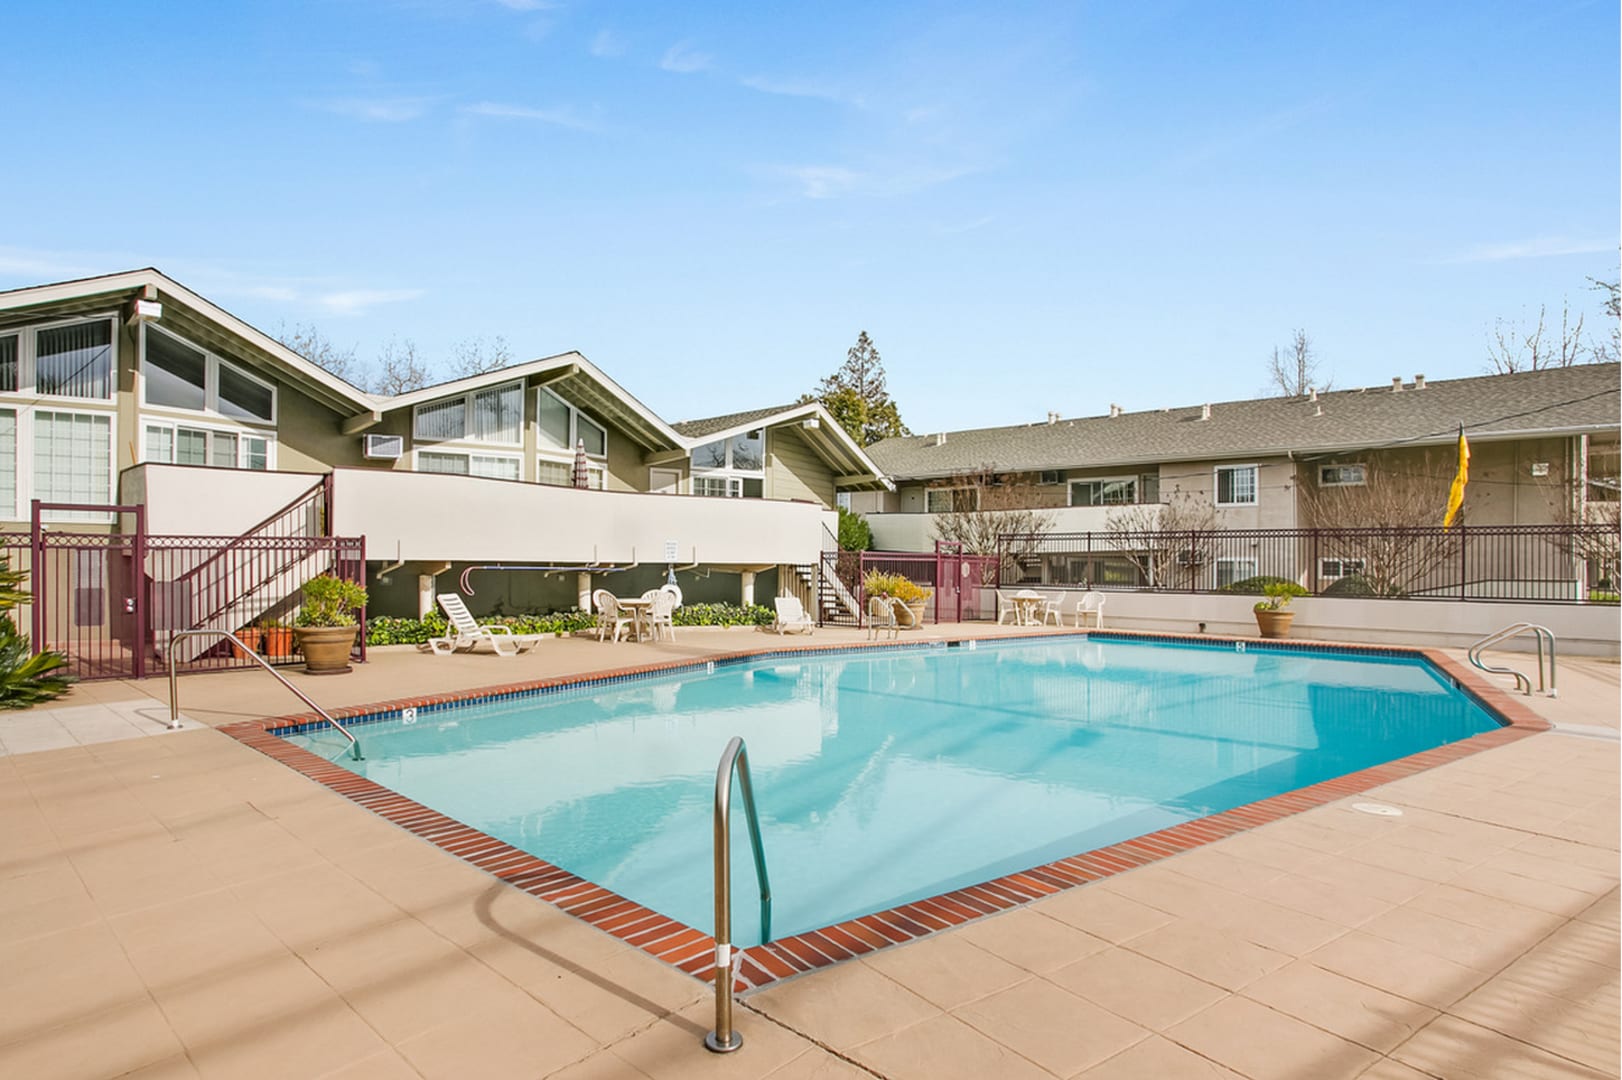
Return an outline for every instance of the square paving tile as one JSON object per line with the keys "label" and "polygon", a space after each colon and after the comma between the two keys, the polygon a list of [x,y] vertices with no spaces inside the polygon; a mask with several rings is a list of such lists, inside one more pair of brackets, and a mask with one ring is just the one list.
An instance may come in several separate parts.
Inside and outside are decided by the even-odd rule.
{"label": "square paving tile", "polygon": [[1163,1030],[1208,1007],[1225,996],[1225,990],[1124,948],[1115,948],[1087,958],[1047,975],[1049,980],[1141,1026],[1158,1031]]}
{"label": "square paving tile", "polygon": [[1323,1080],[1356,1076],[1380,1058],[1375,1052],[1243,997],[1230,997],[1167,1031],[1167,1037],[1254,1080],[1297,1080],[1303,1076]]}
{"label": "square paving tile", "polygon": [[1060,1077],[1068,1077],[1115,1054],[1148,1036],[1149,1031],[1040,978],[1033,978],[956,1010],[953,1015]]}

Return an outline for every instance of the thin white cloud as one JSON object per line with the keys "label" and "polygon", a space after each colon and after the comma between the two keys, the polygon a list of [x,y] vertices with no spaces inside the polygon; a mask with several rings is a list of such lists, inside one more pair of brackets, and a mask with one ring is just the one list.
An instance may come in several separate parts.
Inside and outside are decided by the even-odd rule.
{"label": "thin white cloud", "polygon": [[424,295],[424,289],[352,289],[325,293],[314,298],[316,304],[335,315],[358,315],[377,305],[410,301]]}
{"label": "thin white cloud", "polygon": [[571,106],[562,106],[542,108],[495,102],[481,102],[461,107],[459,111],[468,115],[502,119],[528,120],[583,131],[597,131],[596,122]]}
{"label": "thin white cloud", "polygon": [[591,55],[601,58],[612,58],[622,56],[626,51],[626,44],[620,37],[610,30],[602,29],[594,37],[590,47]]}
{"label": "thin white cloud", "polygon": [[0,276],[17,279],[29,283],[87,277],[135,268],[136,264],[121,255],[116,262],[111,260],[102,261],[84,253],[72,252],[55,252],[14,247],[0,247]]}
{"label": "thin white cloud", "polygon": [[865,106],[861,97],[846,93],[833,87],[810,80],[778,79],[762,76],[750,76],[740,80],[741,85],[760,92],[773,95],[821,100],[861,108]]}
{"label": "thin white cloud", "polygon": [[662,69],[673,73],[688,74],[702,71],[710,67],[713,59],[710,54],[699,52],[694,49],[691,42],[684,40],[673,45],[666,51],[660,63]]}
{"label": "thin white cloud", "polygon": [[1574,240],[1564,237],[1544,236],[1525,241],[1478,245],[1438,261],[1446,263],[1479,263],[1609,252],[1615,253],[1619,243],[1615,240]]}
{"label": "thin white cloud", "polygon": [[494,0],[501,6],[513,11],[524,12],[529,12],[545,10],[555,10],[563,6],[551,0]]}
{"label": "thin white cloud", "polygon": [[801,197],[820,200],[851,196],[892,197],[909,194],[972,174],[981,170],[967,166],[941,167],[895,162],[863,170],[834,165],[806,165],[767,168],[768,174],[787,179],[797,184]]}
{"label": "thin white cloud", "polygon": [[401,123],[418,119],[427,112],[432,103],[432,99],[420,97],[388,97],[384,98],[343,98],[312,102],[313,107],[342,116],[367,122],[384,123]]}
{"label": "thin white cloud", "polygon": [[840,166],[798,166],[785,168],[782,173],[798,184],[804,197],[812,199],[826,199],[853,193],[865,180],[861,173]]}

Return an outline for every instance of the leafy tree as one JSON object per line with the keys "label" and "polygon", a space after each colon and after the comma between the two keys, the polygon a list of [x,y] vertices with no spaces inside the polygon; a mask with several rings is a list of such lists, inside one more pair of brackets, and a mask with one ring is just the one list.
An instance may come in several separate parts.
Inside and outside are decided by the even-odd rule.
{"label": "leafy tree", "polygon": [[1332,386],[1329,377],[1319,378],[1320,362],[1304,329],[1296,329],[1288,346],[1274,348],[1268,365],[1269,387],[1282,396],[1306,396],[1312,389],[1327,390]]}
{"label": "leafy tree", "polygon": [[861,446],[866,447],[887,438],[911,434],[900,418],[898,407],[887,390],[886,377],[879,352],[866,332],[862,331],[840,369],[822,380],[815,394],[803,396],[801,402],[819,401],[847,433]]}
{"label": "leafy tree", "polygon": [[872,529],[863,515],[839,506],[838,511],[838,544],[841,551],[866,551],[871,549],[873,545]]}
{"label": "leafy tree", "polygon": [[21,587],[27,575],[23,572],[10,570],[8,557],[0,556],[0,708],[21,709],[55,698],[66,692],[73,678],[60,670],[67,664],[67,657],[49,650],[31,656],[28,638],[17,629],[11,610],[30,597]]}

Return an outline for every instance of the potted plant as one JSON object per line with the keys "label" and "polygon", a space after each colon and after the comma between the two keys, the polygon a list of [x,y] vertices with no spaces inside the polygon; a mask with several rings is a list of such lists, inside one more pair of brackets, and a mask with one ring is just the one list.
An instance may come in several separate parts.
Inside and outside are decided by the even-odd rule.
{"label": "potted plant", "polygon": [[270,659],[286,659],[292,656],[294,641],[293,631],[276,618],[268,617],[259,622],[258,632],[262,639],[264,655]]}
{"label": "potted plant", "polygon": [[869,570],[863,579],[863,588],[868,596],[882,596],[900,600],[908,612],[897,619],[903,628],[917,627],[922,624],[926,604],[933,591],[914,582],[901,574],[888,574],[875,570]]}
{"label": "potted plant", "polygon": [[1286,638],[1295,613],[1288,608],[1294,597],[1306,595],[1308,591],[1297,583],[1289,581],[1276,581],[1265,584],[1264,591],[1267,599],[1254,604],[1254,611],[1261,637],[1269,639]]}
{"label": "potted plant", "polygon": [[367,594],[365,587],[330,574],[310,579],[303,587],[303,605],[296,619],[295,633],[306,661],[306,671],[311,674],[338,674],[350,671],[349,659],[359,628],[354,612],[366,606]]}
{"label": "potted plant", "polygon": [[233,643],[231,649],[234,659],[247,659],[250,653],[258,653],[263,639],[263,632],[258,626],[248,625],[235,630],[235,636],[242,644]]}

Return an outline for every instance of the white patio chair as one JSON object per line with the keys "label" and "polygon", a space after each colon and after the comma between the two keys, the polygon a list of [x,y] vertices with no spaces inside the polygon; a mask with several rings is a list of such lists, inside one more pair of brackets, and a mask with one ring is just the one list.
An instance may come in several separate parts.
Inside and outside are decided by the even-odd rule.
{"label": "white patio chair", "polygon": [[1062,616],[1062,598],[1043,596],[1037,608],[1037,622],[1045,626],[1049,623],[1059,627],[1063,627]]}
{"label": "white patio chair", "polygon": [[1085,619],[1088,614],[1093,616],[1095,628],[1102,628],[1102,615],[1106,597],[1099,591],[1088,591],[1078,599],[1075,609],[1075,623],[1078,628],[1085,626]]}
{"label": "white patio chair", "polygon": [[998,625],[1008,624],[1019,625],[1022,617],[1018,605],[1011,599],[998,590],[996,594],[996,600],[998,611]]}
{"label": "white patio chair", "polygon": [[899,634],[900,625],[897,615],[897,607],[905,607],[895,598],[880,596],[870,596],[868,600],[868,639],[878,639],[887,629],[892,639]]}
{"label": "white patio chair", "polygon": [[671,641],[675,640],[673,618],[673,614],[678,602],[677,596],[670,585],[651,591],[646,596],[652,601],[647,616],[648,625],[654,640],[659,640],[660,627],[664,627]]}
{"label": "white patio chair", "polygon": [[633,618],[621,611],[617,598],[610,590],[600,589],[594,592],[592,597],[593,605],[597,612],[597,624],[598,638],[601,643],[606,634],[612,633],[612,640],[618,643],[621,631],[632,626]]}
{"label": "white patio chair", "polygon": [[475,649],[480,642],[487,642],[497,655],[508,656],[528,651],[536,645],[544,635],[515,634],[510,627],[502,624],[479,624],[469,612],[461,596],[457,594],[439,594],[437,598],[450,623],[450,633],[444,637],[428,639],[428,644],[435,655],[449,655],[455,652]]}
{"label": "white patio chair", "polygon": [[789,631],[815,632],[815,620],[806,613],[799,599],[792,596],[777,596],[774,601],[776,614],[774,628],[779,635]]}

